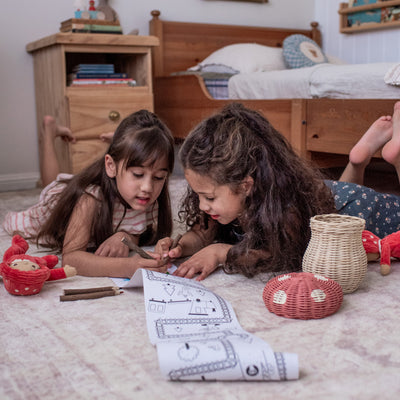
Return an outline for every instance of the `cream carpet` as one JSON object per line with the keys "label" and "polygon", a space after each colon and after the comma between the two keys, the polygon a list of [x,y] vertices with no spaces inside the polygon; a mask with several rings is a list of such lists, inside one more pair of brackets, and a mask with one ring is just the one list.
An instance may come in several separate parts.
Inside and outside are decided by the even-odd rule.
{"label": "cream carpet", "polygon": [[[146,329],[143,289],[127,289],[120,296],[60,303],[59,297],[65,288],[82,288],[111,285],[109,278],[88,278],[79,276],[45,284],[40,294],[32,296],[12,296],[0,285],[0,399],[41,399],[177,399],[182,400],[205,399],[375,399],[397,399],[400,392],[400,320],[397,309],[400,302],[400,264],[396,262],[390,275],[384,277],[379,274],[379,264],[371,263],[364,281],[356,292],[346,295],[339,311],[325,319],[304,321],[283,318],[269,312],[263,303],[262,292],[266,282],[265,277],[247,278],[237,275],[226,275],[221,271],[216,272],[203,282],[206,287],[230,302],[243,329],[266,341],[276,351],[297,353],[299,358],[300,378],[294,381],[270,382],[174,382],[163,380],[159,370],[156,349],[150,343]],[[26,208],[38,200],[39,190],[0,193],[0,217],[2,221],[6,211]],[[185,186],[183,179],[172,179],[171,190],[175,210]],[[0,256],[10,246],[11,238],[0,229]],[[28,254],[37,254],[37,249],[32,245]]]}

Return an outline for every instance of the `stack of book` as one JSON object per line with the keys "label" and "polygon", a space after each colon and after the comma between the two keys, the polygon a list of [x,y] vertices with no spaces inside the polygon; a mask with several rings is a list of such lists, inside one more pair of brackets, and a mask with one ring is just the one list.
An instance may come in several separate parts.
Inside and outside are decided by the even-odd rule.
{"label": "stack of book", "polygon": [[118,34],[122,34],[122,29],[120,25],[119,21],[113,21],[93,19],[73,18],[61,22],[60,29],[61,32],[91,33],[103,33]]}
{"label": "stack of book", "polygon": [[120,72],[115,72],[114,64],[79,64],[73,68],[73,72],[68,75],[68,82],[69,86],[97,86],[101,85],[124,86],[136,86],[136,81],[128,76],[126,73]]}

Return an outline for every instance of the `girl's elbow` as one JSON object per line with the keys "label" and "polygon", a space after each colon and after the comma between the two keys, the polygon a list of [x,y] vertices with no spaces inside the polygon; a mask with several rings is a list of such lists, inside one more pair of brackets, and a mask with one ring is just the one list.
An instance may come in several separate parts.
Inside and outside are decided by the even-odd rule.
{"label": "girl's elbow", "polygon": [[62,263],[61,261],[62,267],[65,267],[67,265],[73,265],[73,257],[71,257],[71,253],[63,253],[62,258]]}

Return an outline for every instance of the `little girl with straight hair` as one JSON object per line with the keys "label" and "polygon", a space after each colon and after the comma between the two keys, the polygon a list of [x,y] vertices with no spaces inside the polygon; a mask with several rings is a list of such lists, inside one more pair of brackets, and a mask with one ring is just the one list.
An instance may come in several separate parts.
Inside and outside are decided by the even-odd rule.
{"label": "little girl with straight hair", "polygon": [[[303,256],[311,236],[310,219],[313,215],[337,212],[361,217],[366,220],[366,228],[382,236],[400,229],[400,197],[392,195],[383,195],[361,185],[344,182],[324,180],[321,173],[296,154],[286,140],[261,114],[238,103],[232,103],[219,112],[200,123],[186,138],[181,148],[179,155],[189,187],[181,213],[189,228],[188,232],[182,237],[177,248],[170,250],[171,238],[160,240],[160,247],[172,258],[192,255],[189,259],[181,264],[175,274],[190,278],[199,273],[198,280],[203,279],[222,264],[226,272],[243,274],[249,277],[261,272],[283,272],[300,270]],[[372,126],[352,152],[350,160],[361,159],[350,163],[344,174],[346,178],[359,179],[368,160],[391,136],[391,117],[381,117]],[[400,144],[400,101],[395,108],[397,128],[392,140]],[[385,145],[393,149],[394,142]],[[378,139],[383,133],[386,140]]]}
{"label": "little girl with straight hair", "polygon": [[[168,179],[174,167],[174,147],[173,138],[168,128],[155,114],[145,110],[141,110],[130,115],[120,123],[104,156],[74,176],[62,174],[42,191],[39,203],[25,211],[9,213],[5,218],[4,229],[11,234],[18,233],[29,239],[36,239],[39,244],[61,252],[63,265],[73,265],[81,275],[96,276],[131,277],[138,268],[147,268],[165,272],[165,263],[156,253],[153,260],[144,259],[137,255],[128,258],[129,249],[121,240],[125,238],[139,245],[154,245],[160,238],[171,235],[172,225],[171,209],[168,188]],[[67,128],[57,126],[53,118],[46,115],[44,119],[44,132],[45,140],[58,135],[74,141],[73,135],[69,133]]]}

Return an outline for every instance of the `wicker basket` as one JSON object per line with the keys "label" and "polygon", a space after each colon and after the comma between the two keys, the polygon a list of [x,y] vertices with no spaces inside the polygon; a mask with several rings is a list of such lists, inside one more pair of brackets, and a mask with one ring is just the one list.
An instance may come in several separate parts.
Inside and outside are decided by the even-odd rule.
{"label": "wicker basket", "polygon": [[311,231],[311,238],[303,258],[303,271],[318,274],[332,279],[341,285],[344,294],[354,292],[359,286],[365,276],[367,268],[367,258],[362,241],[362,232],[365,226],[365,221],[359,218],[350,216],[335,214],[325,214],[312,217],[310,221]]}
{"label": "wicker basket", "polygon": [[333,280],[322,276],[304,272],[279,275],[267,283],[263,291],[263,299],[265,304],[269,311],[283,317],[290,318],[305,319],[303,320],[323,318],[335,313],[341,306],[343,298],[343,294],[341,286]]}

